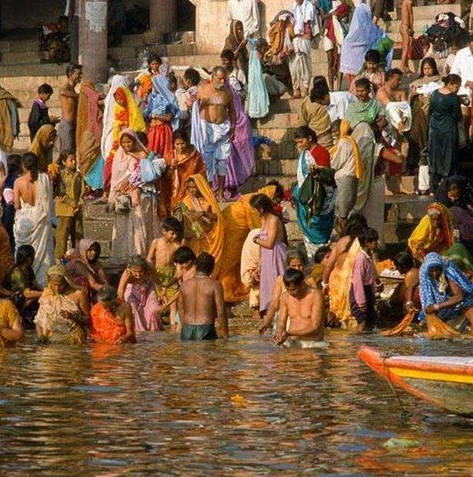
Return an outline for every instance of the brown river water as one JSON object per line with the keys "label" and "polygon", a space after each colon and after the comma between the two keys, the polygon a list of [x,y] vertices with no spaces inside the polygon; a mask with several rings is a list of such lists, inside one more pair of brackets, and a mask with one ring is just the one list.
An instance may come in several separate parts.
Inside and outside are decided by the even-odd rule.
{"label": "brown river water", "polygon": [[[138,344],[129,346],[90,345],[73,347],[36,345],[31,331],[23,344],[0,352],[0,476],[179,476],[430,476],[473,476],[473,420],[450,415],[400,391],[398,395],[409,417],[402,419],[401,406],[389,386],[355,356],[359,346],[364,343],[395,352],[440,355],[450,354],[471,355],[471,343],[432,342],[415,338],[385,338],[375,335],[357,336],[338,331],[328,332],[329,348],[317,350],[291,350],[274,347],[268,337],[260,338],[252,319],[238,318],[231,321],[232,338],[227,342],[207,343],[180,343],[178,336],[169,332],[140,335]],[[392,438],[418,442],[411,448],[385,448],[383,444]]]}

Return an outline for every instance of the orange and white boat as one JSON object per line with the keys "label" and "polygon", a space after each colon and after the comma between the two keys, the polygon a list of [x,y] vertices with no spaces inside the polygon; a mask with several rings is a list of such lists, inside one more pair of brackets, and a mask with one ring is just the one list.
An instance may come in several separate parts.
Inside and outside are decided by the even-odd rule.
{"label": "orange and white boat", "polygon": [[373,348],[363,345],[358,352],[358,357],[380,375],[396,386],[403,389],[413,395],[443,409],[458,415],[473,417],[473,357],[441,356],[410,356],[385,354]]}

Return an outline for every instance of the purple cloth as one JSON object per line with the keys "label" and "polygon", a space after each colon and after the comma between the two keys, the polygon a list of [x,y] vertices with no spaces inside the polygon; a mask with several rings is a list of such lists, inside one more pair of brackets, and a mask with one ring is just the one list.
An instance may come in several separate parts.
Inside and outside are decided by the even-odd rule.
{"label": "purple cloth", "polygon": [[[277,277],[285,272],[286,268],[286,263],[287,247],[285,243],[276,241],[273,249],[269,249],[261,247],[260,266],[260,285],[259,289],[260,293],[260,311],[264,311],[268,309],[272,299],[274,284]],[[267,232],[263,229],[260,233],[260,237],[263,239],[267,239]]]}
{"label": "purple cloth", "polygon": [[159,331],[164,329],[162,321],[157,311],[159,306],[157,298],[155,286],[152,281],[148,281],[144,284],[130,283],[126,286],[124,297],[125,301],[131,305],[133,315],[135,323],[135,327],[136,331]]}
{"label": "purple cloth", "polygon": [[231,152],[227,164],[227,173],[225,183],[226,189],[234,189],[245,183],[252,174],[255,166],[255,152],[253,142],[252,127],[249,119],[245,113],[239,95],[231,88],[233,96],[233,102],[237,117],[234,142],[231,145]]}

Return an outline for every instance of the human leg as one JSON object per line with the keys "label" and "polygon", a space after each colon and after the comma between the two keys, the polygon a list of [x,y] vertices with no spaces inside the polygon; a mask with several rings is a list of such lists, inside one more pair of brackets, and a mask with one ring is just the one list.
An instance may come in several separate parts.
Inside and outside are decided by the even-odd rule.
{"label": "human leg", "polygon": [[74,222],[74,217],[69,217],[59,216],[57,223],[56,234],[55,257],[57,261],[61,260],[65,254],[67,249],[67,242],[73,228]]}

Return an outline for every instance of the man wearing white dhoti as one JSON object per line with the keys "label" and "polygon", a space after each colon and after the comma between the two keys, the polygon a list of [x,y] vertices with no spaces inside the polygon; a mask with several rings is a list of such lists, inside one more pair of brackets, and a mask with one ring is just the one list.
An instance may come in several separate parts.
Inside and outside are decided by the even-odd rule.
{"label": "man wearing white dhoti", "polygon": [[312,74],[311,57],[311,41],[319,32],[319,28],[317,20],[317,15],[315,7],[309,0],[296,0],[293,7],[293,27],[294,31],[293,44],[293,51],[289,58],[289,65],[293,84],[294,94],[294,98],[306,97],[308,94],[310,79]]}
{"label": "man wearing white dhoti", "polygon": [[38,173],[38,163],[36,155],[32,153],[26,153],[22,159],[23,175],[14,182],[14,205],[16,210],[15,221],[13,230],[17,249],[23,245],[31,245],[35,250],[35,258],[33,264],[33,269],[38,283],[44,287],[47,283],[47,271],[54,262],[54,248],[51,221],[53,207],[52,196],[52,190],[48,174]]}

